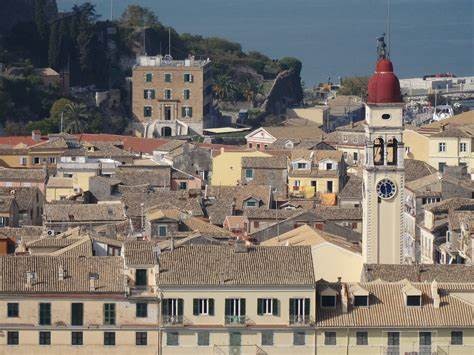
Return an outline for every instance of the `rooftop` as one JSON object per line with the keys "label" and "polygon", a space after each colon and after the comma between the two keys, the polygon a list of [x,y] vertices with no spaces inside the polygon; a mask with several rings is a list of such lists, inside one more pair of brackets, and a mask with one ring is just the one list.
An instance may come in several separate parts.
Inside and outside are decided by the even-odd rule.
{"label": "rooftop", "polygon": [[314,283],[314,277],[311,251],[311,247],[246,247],[242,245],[242,251],[231,246],[205,245],[190,245],[177,248],[173,251],[162,252],[160,256],[160,272],[157,276],[157,282],[162,286],[186,286],[191,285],[214,286],[286,286],[293,285],[313,287]]}

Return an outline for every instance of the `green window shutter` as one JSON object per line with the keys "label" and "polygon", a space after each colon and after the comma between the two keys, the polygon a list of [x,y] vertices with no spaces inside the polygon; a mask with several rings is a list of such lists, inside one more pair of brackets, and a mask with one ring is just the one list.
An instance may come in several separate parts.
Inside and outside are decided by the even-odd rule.
{"label": "green window shutter", "polygon": [[214,316],[214,299],[211,298],[207,301],[209,302],[208,307],[209,305],[209,309],[208,311],[210,316]]}
{"label": "green window shutter", "polygon": [[305,301],[305,316],[309,316],[310,312],[310,300],[309,298],[305,298],[304,303]]}
{"label": "green window shutter", "polygon": [[230,299],[226,299],[225,302],[225,314],[226,316],[230,316],[231,314],[231,301]]}
{"label": "green window shutter", "polygon": [[193,115],[192,107],[189,107],[188,113],[189,117],[192,117]]}
{"label": "green window shutter", "polygon": [[183,119],[185,116],[186,118],[186,111],[185,107],[182,107],[181,109]]}
{"label": "green window shutter", "polygon": [[162,314],[164,315],[168,315],[169,313],[168,314],[169,308],[168,299],[164,299],[162,303]]}
{"label": "green window shutter", "polygon": [[278,310],[279,303],[278,299],[273,299],[272,302],[273,302],[272,306],[273,314],[274,316],[278,316],[279,314],[279,308]]}
{"label": "green window shutter", "polygon": [[289,313],[290,317],[295,315],[295,307],[296,309],[295,304],[296,300],[294,299],[290,299],[289,308]]}
{"label": "green window shutter", "polygon": [[257,299],[257,314],[259,315],[263,315],[263,299],[259,299],[261,298]]}
{"label": "green window shutter", "polygon": [[195,315],[195,316],[199,314],[198,305],[199,300],[197,299],[193,299],[193,315]]}
{"label": "green window shutter", "polygon": [[178,316],[182,316],[183,314],[183,299],[178,299]]}
{"label": "green window shutter", "polygon": [[246,315],[246,299],[242,299],[240,300],[241,304],[241,308],[240,306],[241,314],[242,316]]}

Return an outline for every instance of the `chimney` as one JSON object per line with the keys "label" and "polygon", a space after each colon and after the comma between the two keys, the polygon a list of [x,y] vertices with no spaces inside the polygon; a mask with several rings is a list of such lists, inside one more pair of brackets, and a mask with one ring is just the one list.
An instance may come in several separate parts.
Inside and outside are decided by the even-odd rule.
{"label": "chimney", "polygon": [[41,131],[39,130],[33,130],[32,133],[32,137],[33,141],[38,142],[41,140]]}
{"label": "chimney", "polygon": [[247,246],[246,246],[244,241],[240,239],[238,239],[235,241],[234,248],[234,253],[245,253],[248,251]]}
{"label": "chimney", "polygon": [[63,281],[65,278],[65,271],[62,265],[59,265],[58,276],[60,281]]}
{"label": "chimney", "polygon": [[438,291],[438,285],[435,279],[433,281],[431,284],[431,292],[433,300],[433,304],[434,308],[439,308],[440,306],[440,297]]}
{"label": "chimney", "polygon": [[29,271],[26,273],[27,281],[27,286],[30,287],[34,285],[36,278],[36,273],[33,271]]}
{"label": "chimney", "polygon": [[90,292],[94,292],[96,289],[96,280],[98,280],[98,274],[90,273],[89,276],[89,288]]}
{"label": "chimney", "polygon": [[[341,306],[343,314],[348,312],[348,301],[349,303],[347,290],[345,284],[342,284],[341,287]],[[338,277],[338,283],[342,282],[341,281],[341,277]]]}

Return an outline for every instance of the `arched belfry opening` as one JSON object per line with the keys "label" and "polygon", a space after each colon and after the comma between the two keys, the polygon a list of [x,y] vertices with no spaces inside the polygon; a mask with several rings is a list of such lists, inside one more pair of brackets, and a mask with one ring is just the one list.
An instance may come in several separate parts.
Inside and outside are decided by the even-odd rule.
{"label": "arched belfry opening", "polygon": [[373,149],[374,165],[384,165],[384,148],[385,150],[384,144],[384,140],[381,138],[377,138],[374,140]]}
{"label": "arched belfry opening", "polygon": [[387,147],[387,165],[393,165],[391,166],[397,165],[398,142],[396,138],[392,138],[388,140]]}

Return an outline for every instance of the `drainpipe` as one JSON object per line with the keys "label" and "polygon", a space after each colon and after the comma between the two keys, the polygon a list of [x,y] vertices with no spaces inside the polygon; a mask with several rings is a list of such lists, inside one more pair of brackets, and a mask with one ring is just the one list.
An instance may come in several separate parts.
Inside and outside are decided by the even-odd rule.
{"label": "drainpipe", "polygon": [[159,294],[158,299],[159,301],[157,305],[157,315],[158,335],[158,342],[157,347],[158,345],[158,350],[157,355],[162,355],[162,322],[161,305],[163,301],[163,295],[160,289],[158,287],[157,291]]}
{"label": "drainpipe", "polygon": [[347,328],[346,331],[346,355],[349,355],[349,339],[350,341],[349,332],[349,328]]}

